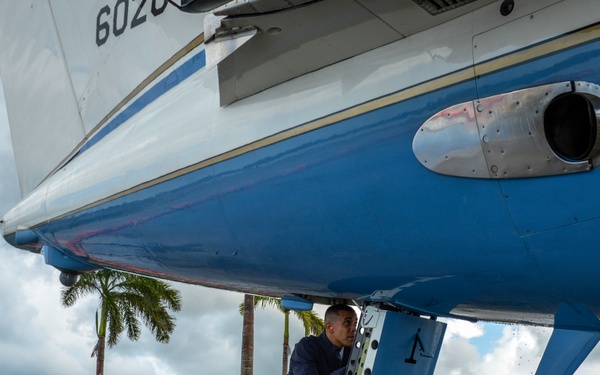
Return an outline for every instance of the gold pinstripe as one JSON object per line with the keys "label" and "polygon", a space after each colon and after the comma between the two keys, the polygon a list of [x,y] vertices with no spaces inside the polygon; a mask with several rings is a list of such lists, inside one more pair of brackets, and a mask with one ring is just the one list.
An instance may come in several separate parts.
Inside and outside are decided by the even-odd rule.
{"label": "gold pinstripe", "polygon": [[[285,140],[370,112],[431,92],[473,79],[478,75],[486,74],[528,61],[568,48],[600,38],[600,24],[588,28],[521,51],[454,72],[450,74],[356,106],[298,126],[264,138],[173,172],[92,203],[52,219],[54,221],[117,199],[218,163]],[[161,73],[156,73],[143,82],[144,86],[131,94],[118,105],[97,127],[102,125],[134,96]],[[180,55],[179,58],[183,57],[187,52]],[[173,65],[175,61],[168,65]]]}
{"label": "gold pinstripe", "polygon": [[92,136],[116,114],[122,109],[136,96],[140,93],[162,74],[195,48],[201,45],[204,41],[204,35],[203,32],[170,58],[162,64],[143,81],[128,95],[111,110],[78,144],[42,181],[42,182],[52,175],[73,157],[77,152],[90,138]]}

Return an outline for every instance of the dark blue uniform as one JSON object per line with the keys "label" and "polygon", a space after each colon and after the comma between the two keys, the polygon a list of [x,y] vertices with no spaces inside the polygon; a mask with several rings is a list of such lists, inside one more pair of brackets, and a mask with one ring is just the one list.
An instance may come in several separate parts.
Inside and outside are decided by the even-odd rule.
{"label": "dark blue uniform", "polygon": [[289,375],[340,375],[345,374],[346,366],[351,352],[351,348],[344,348],[343,353],[343,358],[339,358],[341,350],[332,344],[327,337],[325,331],[319,336],[310,336],[302,338],[296,345],[291,357]]}

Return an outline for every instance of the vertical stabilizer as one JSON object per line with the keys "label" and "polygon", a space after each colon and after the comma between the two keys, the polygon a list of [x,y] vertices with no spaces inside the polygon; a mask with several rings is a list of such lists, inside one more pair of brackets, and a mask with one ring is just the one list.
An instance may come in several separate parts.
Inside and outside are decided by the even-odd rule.
{"label": "vertical stabilizer", "polygon": [[85,134],[79,114],[60,41],[53,18],[50,4],[46,1],[0,2],[0,45],[2,49],[0,56],[0,66],[20,186],[22,195],[28,194],[83,138]]}
{"label": "vertical stabilizer", "polygon": [[0,3],[0,72],[4,88],[15,156],[22,195],[26,195],[55,170],[75,155],[82,145],[121,111],[125,111],[137,97],[186,59],[187,54],[196,48],[203,48],[203,14],[191,14],[182,12],[166,0],[135,1],[123,0],[107,3],[101,0],[32,0]]}

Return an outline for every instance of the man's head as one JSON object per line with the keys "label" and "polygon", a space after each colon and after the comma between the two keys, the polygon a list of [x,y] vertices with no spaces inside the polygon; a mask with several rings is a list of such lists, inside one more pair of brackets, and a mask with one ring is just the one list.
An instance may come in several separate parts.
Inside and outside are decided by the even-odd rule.
{"label": "man's head", "polygon": [[326,335],[332,344],[339,348],[352,346],[356,333],[357,317],[355,311],[349,306],[339,304],[341,305],[334,305],[328,308],[325,314],[325,325]]}

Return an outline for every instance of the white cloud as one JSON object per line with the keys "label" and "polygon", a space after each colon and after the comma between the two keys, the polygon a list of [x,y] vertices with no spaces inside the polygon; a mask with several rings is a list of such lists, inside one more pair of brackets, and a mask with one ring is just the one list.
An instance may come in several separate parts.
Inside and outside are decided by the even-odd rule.
{"label": "white cloud", "polygon": [[529,374],[534,373],[541,358],[541,354],[547,343],[550,334],[546,335],[546,329],[542,328],[513,326],[506,326],[503,330],[503,337],[497,342],[493,352],[489,353],[484,356],[482,366],[487,369],[489,374]]}
{"label": "white cloud", "polygon": [[467,321],[455,320],[449,320],[450,323],[447,328],[445,335],[446,339],[453,339],[457,338],[470,339],[483,336],[485,331],[482,323],[472,323]]}
{"label": "white cloud", "polygon": [[436,369],[436,374],[464,375],[477,374],[481,374],[478,372],[480,360],[479,354],[476,347],[466,339],[462,338],[453,338],[444,341]]}
{"label": "white cloud", "polygon": [[[93,374],[96,359],[90,357],[96,338],[94,332],[94,317],[98,301],[92,297],[83,299],[70,308],[63,308],[60,304],[60,284],[58,280],[58,272],[43,264],[42,257],[13,249],[2,242],[0,249],[0,293],[2,300],[0,307],[0,367],[3,373],[18,374]],[[174,285],[183,293],[183,310],[176,314],[177,326],[169,344],[158,344],[148,330],[144,329],[139,342],[132,342],[123,336],[116,347],[106,350],[106,373],[119,373],[152,375],[205,373],[218,374],[239,374],[242,318],[237,309],[243,298],[242,294],[179,284]],[[283,326],[283,314],[272,309],[256,310],[255,337],[255,374],[270,374],[279,371],[281,364],[281,349]],[[298,340],[302,334],[300,323],[292,320],[292,340]],[[33,265],[27,265],[32,257],[36,259]],[[208,305],[201,306],[205,299]]]}
{"label": "white cloud", "polygon": [[[449,320],[447,332],[438,363],[435,374],[466,375],[484,374],[489,375],[530,375],[535,373],[552,331],[550,328],[512,325],[501,325],[489,323],[478,323],[475,328],[468,328],[469,323]],[[575,374],[580,375],[600,374],[600,347],[596,347]],[[480,349],[470,340],[480,337],[476,335],[479,329],[484,329],[481,338],[485,338],[487,334],[486,330],[495,330],[502,326],[502,336],[496,339],[489,338],[489,351],[481,353]]]}

